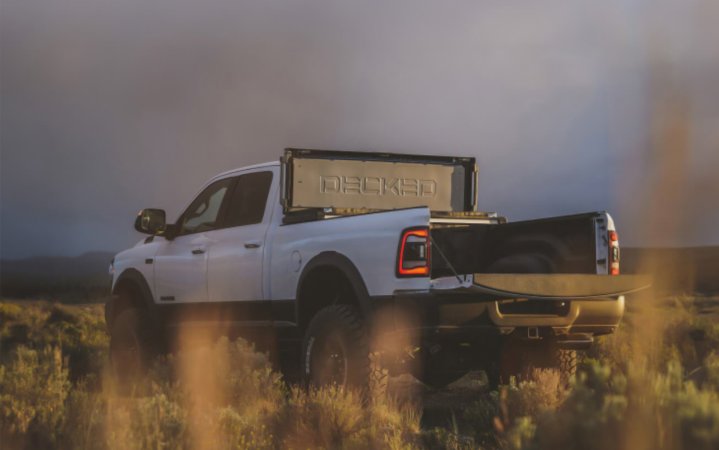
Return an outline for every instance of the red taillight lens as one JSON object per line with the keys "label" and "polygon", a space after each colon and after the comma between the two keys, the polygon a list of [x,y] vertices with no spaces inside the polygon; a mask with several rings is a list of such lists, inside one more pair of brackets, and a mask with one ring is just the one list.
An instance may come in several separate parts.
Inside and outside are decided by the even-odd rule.
{"label": "red taillight lens", "polygon": [[414,276],[428,276],[430,271],[430,250],[429,231],[425,228],[404,230],[401,237],[398,257],[397,272],[397,276],[405,277]]}
{"label": "red taillight lens", "polygon": [[609,241],[609,250],[610,272],[611,275],[620,275],[620,251],[619,247],[618,234],[614,231],[609,231],[608,235]]}

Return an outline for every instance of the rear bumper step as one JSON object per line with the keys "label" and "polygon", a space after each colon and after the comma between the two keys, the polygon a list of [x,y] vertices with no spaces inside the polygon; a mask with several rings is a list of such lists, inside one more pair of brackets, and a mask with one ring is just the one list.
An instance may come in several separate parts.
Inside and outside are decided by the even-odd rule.
{"label": "rear bumper step", "polygon": [[594,340],[591,335],[569,335],[567,336],[562,336],[557,342],[558,347],[562,349],[571,350],[585,350],[589,348],[592,344]]}

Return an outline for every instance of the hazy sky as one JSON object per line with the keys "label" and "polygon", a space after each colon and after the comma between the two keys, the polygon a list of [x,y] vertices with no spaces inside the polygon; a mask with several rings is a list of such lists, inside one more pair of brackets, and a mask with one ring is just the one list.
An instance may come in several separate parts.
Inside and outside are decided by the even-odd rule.
{"label": "hazy sky", "polygon": [[[676,245],[719,244],[719,50],[719,8],[714,1],[468,1],[212,0],[3,0],[0,7],[1,257],[6,258],[123,249],[141,238],[132,228],[135,213],[142,207],[164,207],[173,220],[207,178],[230,168],[277,159],[285,146],[476,156],[480,165],[480,207],[517,219],[607,209],[616,217],[623,245]],[[673,226],[646,231],[667,220]]]}

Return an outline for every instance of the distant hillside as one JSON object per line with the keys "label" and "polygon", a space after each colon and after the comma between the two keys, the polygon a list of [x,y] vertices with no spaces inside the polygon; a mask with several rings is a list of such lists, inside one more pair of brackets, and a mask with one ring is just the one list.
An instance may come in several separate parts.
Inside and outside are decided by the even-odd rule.
{"label": "distant hillside", "polygon": [[0,296],[7,298],[44,298],[64,300],[87,301],[107,295],[109,288],[110,278],[108,274],[109,263],[114,254],[110,252],[92,252],[74,257],[37,257],[15,260],[0,260]]}
{"label": "distant hillside", "polygon": [[[110,280],[108,273],[109,263],[114,254],[110,252],[92,252],[75,257],[37,257],[18,260],[0,260],[0,297],[9,298],[42,298],[81,302],[91,301],[108,295]],[[654,275],[654,286],[662,291],[674,293],[682,292],[715,294],[719,292],[719,246],[709,247],[677,248],[622,248],[622,261],[621,265],[623,273],[648,273]]]}
{"label": "distant hillside", "polygon": [[647,273],[654,276],[654,285],[661,290],[673,292],[698,293],[714,294],[719,292],[719,246],[708,246],[706,247],[674,248],[622,248],[621,261],[621,269],[623,273]]}
{"label": "distant hillside", "polygon": [[89,275],[102,273],[107,274],[109,264],[114,254],[110,252],[88,252],[79,256],[71,257],[56,256],[52,257],[48,256],[44,256],[15,260],[0,260],[0,272],[4,275],[23,275],[36,274],[54,278],[69,277],[85,277]]}

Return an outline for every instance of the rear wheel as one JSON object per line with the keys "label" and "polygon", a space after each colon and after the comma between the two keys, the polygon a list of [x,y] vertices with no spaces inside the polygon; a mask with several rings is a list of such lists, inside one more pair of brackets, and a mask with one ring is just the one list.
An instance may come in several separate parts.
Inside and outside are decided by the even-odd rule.
{"label": "rear wheel", "polygon": [[577,366],[577,351],[575,350],[559,349],[557,348],[553,351],[555,352],[554,359],[560,372],[561,381],[564,386],[567,386],[576,374]]}
{"label": "rear wheel", "polygon": [[560,382],[563,386],[567,386],[576,372],[577,362],[577,354],[575,350],[560,349],[553,341],[527,341],[515,339],[507,341],[503,345],[496,370],[489,377],[492,385],[507,384],[513,377],[517,382],[531,379],[535,369],[549,369],[558,370],[560,377]]}
{"label": "rear wheel", "polygon": [[362,318],[355,308],[348,305],[333,305],[324,308],[317,313],[308,326],[303,342],[302,365],[303,375],[308,385],[313,387],[332,386],[355,389],[365,392],[383,392],[386,387],[386,373],[379,368],[379,358],[370,352],[368,331]]}

